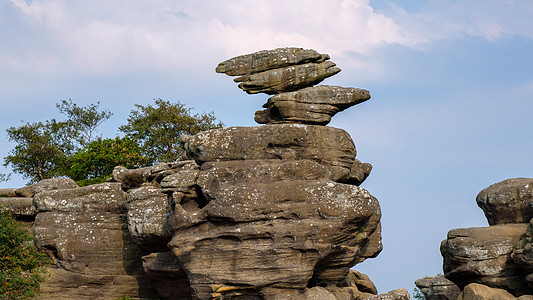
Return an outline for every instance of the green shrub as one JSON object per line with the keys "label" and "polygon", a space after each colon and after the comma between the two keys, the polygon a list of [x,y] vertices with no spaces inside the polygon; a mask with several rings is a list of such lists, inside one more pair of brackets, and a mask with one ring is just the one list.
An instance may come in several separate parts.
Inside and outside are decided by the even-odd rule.
{"label": "green shrub", "polygon": [[10,212],[0,206],[0,299],[28,299],[33,297],[37,294],[40,284],[44,281],[46,273],[44,266],[50,264],[50,261],[46,254],[40,252],[32,245],[33,238],[29,231],[20,223],[14,220]]}

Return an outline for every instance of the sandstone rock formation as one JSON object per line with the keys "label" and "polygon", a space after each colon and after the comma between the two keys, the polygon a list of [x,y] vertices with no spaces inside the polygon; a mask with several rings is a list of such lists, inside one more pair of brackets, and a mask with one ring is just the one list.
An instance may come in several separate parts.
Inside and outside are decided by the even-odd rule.
{"label": "sandstone rock formation", "polygon": [[444,275],[439,275],[434,277],[426,277],[415,281],[415,285],[418,287],[425,297],[426,300],[456,300],[461,292],[458,286],[443,276]]}
{"label": "sandstone rock formation", "polygon": [[370,95],[367,90],[334,86],[313,86],[328,77],[337,74],[341,70],[328,60],[329,55],[319,53],[313,50],[306,50],[299,48],[280,48],[278,49],[262,51],[233,58],[219,64],[215,71],[232,76],[245,75],[235,79],[236,82],[240,82],[239,87],[248,93],[261,93],[274,94],[264,106],[265,110],[256,112],[255,121],[261,124],[292,123],[326,125],[336,113],[369,99]]}
{"label": "sandstone rock formation", "polygon": [[116,299],[127,294],[138,299],[286,299],[296,300],[327,299],[410,299],[406,290],[396,290],[381,295],[368,277],[351,269],[356,264],[378,255],[382,249],[380,207],[377,199],[359,185],[369,176],[372,166],[357,160],[354,142],[346,131],[325,126],[335,113],[371,98],[367,90],[329,86],[311,86],[340,71],[329,59],[328,55],[298,48],[284,48],[243,55],[218,64],[217,71],[236,76],[241,88],[249,93],[275,94],[256,117],[265,126],[216,129],[181,138],[181,142],[190,160],[165,163],[138,169],[114,168],[112,182],[82,187],[50,181],[19,190],[5,190],[5,194],[23,196],[22,200],[0,200],[20,204],[22,209],[13,204],[12,209],[36,218],[32,229],[39,245],[54,258],[50,279],[43,285],[40,299]]}
{"label": "sandstone rock formation", "polygon": [[529,186],[533,183],[533,179],[523,178],[505,180],[492,185],[480,192],[476,200],[478,204],[484,211],[491,226],[480,228],[467,228],[450,230],[448,237],[441,245],[441,250],[444,260],[444,267],[445,276],[464,290],[459,299],[508,299],[504,297],[525,299],[533,295],[531,280],[533,269],[533,261],[532,242],[533,230],[532,226],[533,189]]}

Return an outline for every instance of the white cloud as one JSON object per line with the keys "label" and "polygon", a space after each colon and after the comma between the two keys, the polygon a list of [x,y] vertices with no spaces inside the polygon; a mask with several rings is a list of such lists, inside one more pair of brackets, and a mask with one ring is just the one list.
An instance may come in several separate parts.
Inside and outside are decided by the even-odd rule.
{"label": "white cloud", "polygon": [[[31,64],[33,71],[49,72],[58,70],[68,73],[111,74],[120,70],[135,68],[167,69],[200,67],[203,61],[208,61],[211,67],[222,59],[256,50],[288,46],[310,47],[337,57],[350,52],[369,53],[376,47],[385,44],[395,43],[413,46],[421,41],[408,34],[389,17],[375,13],[367,0],[293,0],[251,1],[247,0],[221,1],[174,1],[166,0],[130,2],[125,0],[113,1],[98,0],[89,2],[54,0],[31,1],[11,0],[12,4],[20,11],[20,19],[28,25],[25,30],[32,30],[31,34],[40,36],[39,43],[31,44],[33,51],[9,55],[0,60],[0,65],[18,68]],[[28,32],[20,32],[17,38],[24,39]]]}

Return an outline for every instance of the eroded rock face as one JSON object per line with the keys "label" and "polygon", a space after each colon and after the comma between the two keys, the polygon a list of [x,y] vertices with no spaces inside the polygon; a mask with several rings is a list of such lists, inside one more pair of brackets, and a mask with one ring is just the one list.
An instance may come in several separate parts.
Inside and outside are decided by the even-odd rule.
{"label": "eroded rock face", "polygon": [[316,51],[311,49],[293,48],[278,48],[273,50],[264,50],[232,58],[220,63],[216,68],[216,73],[224,73],[230,76],[238,76],[256,73],[279,68],[291,65],[304,64],[310,62],[321,62],[330,58],[328,54],[321,54]]}
{"label": "eroded rock face", "polygon": [[444,268],[445,276],[461,288],[473,282],[484,284],[491,287],[506,289],[516,295],[528,294],[528,290],[524,278],[526,274],[513,260],[510,254],[514,251],[514,246],[526,231],[527,224],[507,224],[487,227],[454,229],[448,233],[448,239],[442,242],[441,250],[444,260]]}
{"label": "eroded rock face", "polygon": [[518,299],[504,289],[493,288],[480,284],[476,283],[472,283],[467,285],[458,297],[457,300],[490,300],[494,299],[503,300],[513,300]]}
{"label": "eroded rock face", "polygon": [[297,160],[308,159],[328,167],[332,174],[331,179],[335,181],[349,180],[356,153],[354,144],[348,133],[343,130],[329,127],[294,124],[281,124],[256,127],[232,127],[212,130],[200,133],[194,136],[182,137],[188,155],[196,160],[198,164],[213,161],[274,159],[283,160]]}
{"label": "eroded rock face", "polygon": [[157,296],[144,274],[140,258],[143,252],[133,241],[123,220],[125,216],[122,212],[121,206],[125,200],[120,183],[104,183],[80,188],[45,191],[36,195],[34,202],[38,212],[32,229],[39,247],[43,248],[55,259],[50,270],[51,277],[42,285],[40,299],[114,299],[128,295],[148,298]]}
{"label": "eroded rock face", "polygon": [[513,223],[527,223],[533,216],[533,178],[512,178],[492,185],[486,188],[479,193],[476,199],[477,204],[484,212],[490,225]]}
{"label": "eroded rock face", "polygon": [[456,300],[459,295],[462,291],[454,283],[444,277],[444,275],[439,275],[434,277],[428,277],[416,280],[414,284],[418,287],[425,297],[426,300]]}
{"label": "eroded rock face", "polygon": [[335,114],[352,106],[363,102],[370,99],[370,93],[366,90],[354,88],[348,88],[336,86],[323,86],[310,87],[292,92],[280,93],[268,99],[267,103],[263,106],[266,110],[256,112],[255,121],[260,124],[293,123],[327,125],[331,119]]}
{"label": "eroded rock face", "polygon": [[45,179],[38,182],[38,183],[19,188],[14,191],[18,197],[33,197],[37,194],[44,191],[64,189],[68,189],[77,188],[78,184],[74,180],[67,178],[52,178],[48,179]]}

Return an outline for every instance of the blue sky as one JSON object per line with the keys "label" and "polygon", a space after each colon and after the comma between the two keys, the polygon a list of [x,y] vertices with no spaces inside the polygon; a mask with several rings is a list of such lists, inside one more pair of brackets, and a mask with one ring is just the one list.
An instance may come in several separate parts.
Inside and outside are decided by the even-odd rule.
{"label": "blue sky", "polygon": [[[149,104],[156,98],[181,101],[196,112],[212,112],[228,126],[255,126],[253,115],[267,99],[267,95],[248,95],[238,89],[230,77],[214,72],[216,65],[227,58],[264,49],[292,46],[311,48],[330,55],[343,71],[323,83],[369,89],[373,99],[337,115],[330,125],[348,130],[357,145],[359,159],[373,164],[374,170],[363,186],[379,199],[382,209],[384,251],[379,256],[355,267],[371,277],[381,293],[401,287],[412,291],[414,279],[443,272],[439,245],[451,228],[488,225],[482,212],[475,204],[475,195],[488,185],[510,177],[533,177],[533,21],[533,2],[524,0],[416,1],[315,0],[271,1],[231,0],[133,1],[0,0],[0,100],[2,107],[0,156],[5,157],[14,145],[7,142],[6,127],[59,117],[54,104],[69,98],[82,105],[100,101],[101,108],[111,110],[115,115],[99,129],[102,136],[114,136],[136,104]],[[12,180],[0,187],[20,187],[26,181],[14,175]]]}

